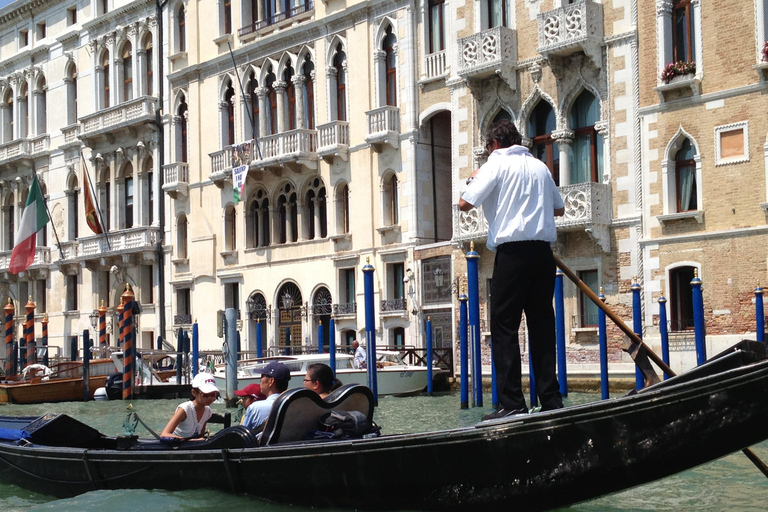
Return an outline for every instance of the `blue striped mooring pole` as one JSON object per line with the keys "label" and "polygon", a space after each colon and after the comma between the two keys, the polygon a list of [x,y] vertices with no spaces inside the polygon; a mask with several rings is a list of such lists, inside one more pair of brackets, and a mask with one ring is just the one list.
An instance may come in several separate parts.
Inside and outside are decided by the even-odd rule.
{"label": "blue striped mooring pole", "polygon": [[[668,367],[670,362],[669,351],[668,324],[666,305],[667,301],[666,297],[660,296],[658,300],[659,308],[659,326],[661,342],[662,356],[663,361]],[[666,372],[662,372],[664,380],[668,379],[670,377]]]}
{"label": "blue striped mooring pole", "polygon": [[426,346],[427,380],[427,392],[428,396],[433,396],[433,366],[432,361],[433,357],[432,334],[432,326],[431,317],[428,316],[426,323]]}
{"label": "blue striped mooring pole", "polygon": [[262,325],[259,318],[257,319],[256,328],[256,354],[257,358],[263,358],[263,340]]}
{"label": "blue striped mooring pole", "polygon": [[[602,308],[598,308],[598,328],[600,364],[601,392],[601,398],[604,400],[609,399],[608,363],[607,356],[607,335],[606,316],[605,312]],[[606,300],[603,291],[603,287],[601,285],[598,297],[604,304]]]}
{"label": "blue striped mooring pole", "polygon": [[322,320],[320,320],[318,326],[318,353],[323,355],[324,351],[324,334]]}
{"label": "blue striped mooring pole", "polygon": [[758,283],[754,291],[755,296],[756,326],[756,340],[759,342],[765,342],[765,329],[764,306],[764,299],[763,290]]}
{"label": "blue striped mooring pole", "polygon": [[698,276],[698,270],[694,268],[694,277],[691,282],[692,290],[692,296],[694,320],[694,329],[697,358],[697,365],[703,364],[707,359],[705,339],[705,331],[704,310],[702,290],[702,281]]}
{"label": "blue striped mooring pole", "polygon": [[467,295],[462,293],[459,297],[460,305],[459,339],[460,341],[460,409],[467,409],[469,404],[468,395],[468,344],[467,333],[468,321],[467,302],[468,300]]}
{"label": "blue striped mooring pole", "polygon": [[470,245],[470,250],[466,255],[467,264],[469,329],[469,341],[472,347],[473,365],[473,378],[474,406],[479,407],[483,407],[482,384],[482,367],[480,333],[479,283],[478,269],[479,259],[479,255],[474,249],[474,241]]}
{"label": "blue striped mooring pole", "polygon": [[[637,276],[635,276],[631,286],[633,301],[632,299],[633,309],[633,331],[642,341],[642,313],[640,293],[641,291],[641,287],[637,282]],[[638,366],[635,366],[636,382],[636,389],[639,390],[644,387],[644,377]]]}
{"label": "blue striped mooring pole", "polygon": [[335,325],[335,321],[333,316],[331,315],[330,319],[329,330],[329,346],[330,366],[333,372],[334,376],[336,375],[336,346]]}
{"label": "blue striped mooring pole", "polygon": [[198,323],[196,319],[192,327],[192,368],[192,372],[194,378],[199,372],[199,336]]}
{"label": "blue striped mooring pole", "polygon": [[366,263],[362,270],[364,275],[365,316],[367,363],[368,383],[374,398],[374,404],[378,406],[378,396],[376,366],[375,331],[375,320],[373,278],[374,267],[370,263],[368,257]]}
{"label": "blue striped mooring pole", "polygon": [[558,269],[556,271],[555,293],[556,315],[556,335],[557,369],[560,392],[563,398],[568,397],[568,389],[566,359],[565,329],[564,284],[563,285],[564,276],[562,270]]}

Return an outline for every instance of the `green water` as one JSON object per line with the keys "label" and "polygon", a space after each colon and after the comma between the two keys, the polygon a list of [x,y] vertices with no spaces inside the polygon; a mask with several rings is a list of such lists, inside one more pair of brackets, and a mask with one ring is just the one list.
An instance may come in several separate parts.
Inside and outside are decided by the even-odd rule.
{"label": "green water", "polygon": [[[704,512],[739,511],[768,511],[768,481],[742,454],[738,453],[663,480],[563,509],[575,512],[639,511],[688,511]],[[216,491],[204,490],[173,492],[157,490],[96,491],[68,499],[56,499],[0,482],[0,512],[35,511],[76,512],[86,510],[117,512],[134,512],[142,510],[165,511],[230,511],[251,510],[261,512],[300,512],[308,509],[277,505],[246,496],[236,496]],[[429,397],[423,396],[406,398],[382,397],[375,413],[375,419],[385,433],[399,433],[445,429],[472,425],[490,410],[490,395],[484,398],[486,407],[460,410],[458,393]],[[0,406],[0,415],[35,415],[47,413],[66,413],[109,435],[121,435],[126,414],[126,404],[122,402],[74,403]],[[159,433],[180,401],[176,400],[134,401],[135,409],[144,422]],[[572,393],[566,401],[566,406],[596,400],[594,395]],[[768,441],[752,448],[758,456],[768,462]],[[212,406],[218,413],[227,411],[223,404],[217,403]],[[151,436],[139,425],[136,433],[146,438]],[[446,472],[451,468],[435,468]]]}

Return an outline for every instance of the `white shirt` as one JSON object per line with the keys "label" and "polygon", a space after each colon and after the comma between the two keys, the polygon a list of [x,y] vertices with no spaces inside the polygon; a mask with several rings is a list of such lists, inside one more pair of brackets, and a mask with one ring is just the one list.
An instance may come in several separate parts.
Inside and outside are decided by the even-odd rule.
{"label": "white shirt", "polygon": [[482,204],[484,213],[489,225],[487,247],[495,252],[497,247],[503,243],[515,241],[538,241],[555,242],[557,238],[554,216],[554,209],[564,208],[563,200],[546,165],[531,155],[527,148],[517,145],[506,148],[502,148],[493,152],[463,193],[462,198],[467,202],[475,206]]}
{"label": "white shirt", "polygon": [[195,409],[195,405],[193,401],[188,401],[178,405],[177,409],[181,408],[185,412],[186,417],[174,430],[173,434],[180,437],[187,438],[196,437],[203,434],[202,430],[212,415],[212,410],[207,405],[199,422],[197,419],[197,413]]}
{"label": "white shirt", "polygon": [[362,346],[358,346],[358,347],[355,351],[354,355],[353,364],[354,368],[363,368],[366,361],[367,354],[365,350]]}

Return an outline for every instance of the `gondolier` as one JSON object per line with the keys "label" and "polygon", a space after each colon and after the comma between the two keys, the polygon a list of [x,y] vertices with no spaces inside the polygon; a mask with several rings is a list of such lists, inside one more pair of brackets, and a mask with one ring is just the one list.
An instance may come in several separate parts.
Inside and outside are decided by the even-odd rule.
{"label": "gondolier", "polygon": [[555,266],[550,245],[557,238],[554,217],[564,215],[564,204],[547,166],[532,155],[522,144],[521,136],[512,121],[503,120],[492,124],[486,136],[486,148],[489,153],[488,161],[472,173],[458,206],[464,212],[481,203],[489,225],[487,247],[496,254],[491,287],[491,333],[500,409],[485,416],[484,420],[528,412],[521,383],[521,358],[518,336],[521,314],[525,311],[530,339],[530,354],[542,410],[550,410],[563,407],[555,370],[555,329],[552,302],[555,280]]}

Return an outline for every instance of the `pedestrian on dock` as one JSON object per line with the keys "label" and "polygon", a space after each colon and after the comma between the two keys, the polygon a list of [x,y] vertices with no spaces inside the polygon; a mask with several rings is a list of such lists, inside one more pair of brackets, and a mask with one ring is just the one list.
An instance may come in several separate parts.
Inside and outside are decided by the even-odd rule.
{"label": "pedestrian on dock", "polygon": [[556,267],[550,246],[557,238],[554,216],[564,215],[563,200],[547,166],[532,155],[522,143],[522,138],[514,124],[506,119],[492,124],[486,135],[487,162],[471,174],[459,203],[461,211],[468,211],[481,203],[488,223],[487,248],[496,253],[491,285],[491,329],[493,357],[497,376],[497,389],[500,409],[483,417],[487,420],[528,412],[521,385],[521,357],[518,337],[521,315],[525,312],[530,341],[530,355],[542,411],[562,408],[562,400],[555,371],[555,319],[552,303],[554,291]]}
{"label": "pedestrian on dock", "polygon": [[192,382],[192,399],[179,405],[174,414],[163,430],[160,439],[199,439],[203,437],[206,424],[212,415],[211,405],[219,395],[213,375],[209,373],[202,372],[195,376]]}
{"label": "pedestrian on dock", "polygon": [[341,386],[341,382],[334,377],[333,370],[327,365],[323,363],[314,363],[308,366],[306,374],[303,381],[305,388],[315,391],[320,397],[324,399],[334,390]]}
{"label": "pedestrian on dock", "polygon": [[366,352],[364,348],[360,346],[359,342],[355,339],[352,344],[353,349],[354,353],[353,364],[354,368],[358,369],[362,369],[366,368]]}
{"label": "pedestrian on dock", "polygon": [[260,391],[266,396],[265,400],[254,401],[247,409],[241,424],[254,431],[259,431],[267,420],[269,416],[272,406],[278,395],[287,389],[291,377],[289,368],[280,362],[272,361],[263,368],[261,377],[260,386]]}

